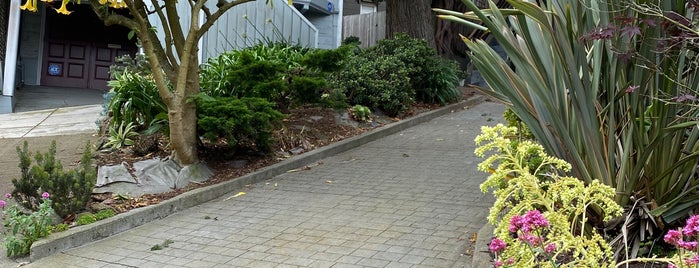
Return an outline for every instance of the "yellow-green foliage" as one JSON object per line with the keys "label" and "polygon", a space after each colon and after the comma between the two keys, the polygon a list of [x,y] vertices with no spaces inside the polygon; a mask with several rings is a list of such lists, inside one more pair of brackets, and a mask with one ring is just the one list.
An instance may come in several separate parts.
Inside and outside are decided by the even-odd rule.
{"label": "yellow-green foliage", "polygon": [[[506,242],[507,247],[500,255],[498,259],[503,260],[513,259],[516,267],[553,267],[554,263],[538,263],[542,261],[541,251],[533,250],[531,245],[513,237],[508,229],[511,218],[516,215],[522,215],[531,210],[539,210],[551,224],[542,235],[546,244],[553,243],[557,249],[550,257],[555,260],[562,255],[573,257],[564,266],[573,267],[584,266],[589,267],[612,266],[612,253],[606,241],[595,231],[590,231],[586,212],[591,209],[601,212],[605,221],[620,215],[622,211],[621,207],[614,202],[614,189],[595,181],[588,185],[576,178],[564,176],[564,172],[570,171],[570,164],[547,154],[542,146],[531,141],[513,141],[508,137],[516,137],[517,129],[499,124],[494,127],[482,127],[482,133],[475,140],[478,147],[475,152],[478,156],[486,158],[478,167],[481,171],[492,173],[481,186],[481,191],[486,192],[492,187],[496,200],[487,219],[495,226],[495,235]],[[538,164],[532,165],[533,160]]]}

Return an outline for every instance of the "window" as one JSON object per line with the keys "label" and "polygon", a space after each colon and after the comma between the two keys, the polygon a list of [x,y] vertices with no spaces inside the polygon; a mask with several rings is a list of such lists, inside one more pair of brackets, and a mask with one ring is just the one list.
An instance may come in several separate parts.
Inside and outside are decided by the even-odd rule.
{"label": "window", "polygon": [[377,12],[377,5],[373,3],[361,3],[360,6],[360,14],[374,13]]}

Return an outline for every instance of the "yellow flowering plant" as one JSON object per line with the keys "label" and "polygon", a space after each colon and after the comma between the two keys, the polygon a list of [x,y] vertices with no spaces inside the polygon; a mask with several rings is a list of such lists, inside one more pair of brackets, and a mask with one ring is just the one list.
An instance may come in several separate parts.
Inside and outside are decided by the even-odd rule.
{"label": "yellow flowering plant", "polygon": [[[587,185],[579,179],[563,175],[570,170],[570,164],[547,154],[541,145],[529,140],[517,141],[510,137],[517,137],[517,128],[499,124],[493,127],[482,126],[482,133],[475,140],[478,147],[475,154],[486,159],[478,166],[479,170],[492,173],[481,186],[483,193],[493,189],[493,193],[496,199],[487,219],[495,226],[495,243],[500,245],[493,250],[498,256],[496,264],[517,267],[571,267],[575,266],[598,267],[610,267],[613,262],[613,254],[607,243],[597,231],[590,227],[589,210],[596,210],[595,215],[604,215],[604,222],[621,215],[622,208],[614,202],[614,189],[597,181],[593,181]],[[537,218],[536,228],[526,227],[524,219]]]}
{"label": "yellow flowering plant", "polygon": [[[98,0],[99,4],[104,5],[108,4],[109,7],[114,8],[127,8],[126,4],[124,0]],[[67,10],[67,4],[71,2],[75,2],[80,4],[80,0],[61,0],[61,5],[58,9],[54,8],[58,14],[71,15],[72,11]],[[21,10],[25,10],[33,12],[37,12],[37,0],[26,0],[25,4],[19,7]],[[42,2],[50,3],[54,2],[54,0],[39,0]]]}

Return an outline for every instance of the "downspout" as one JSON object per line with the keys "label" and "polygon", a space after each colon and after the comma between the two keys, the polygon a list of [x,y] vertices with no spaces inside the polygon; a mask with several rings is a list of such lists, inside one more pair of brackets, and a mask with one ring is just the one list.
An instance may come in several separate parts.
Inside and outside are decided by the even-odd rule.
{"label": "downspout", "polygon": [[20,15],[20,0],[10,0],[10,7],[8,11],[9,15],[8,24],[6,48],[4,72],[3,74],[2,95],[0,99],[0,113],[9,113],[13,112],[14,104],[14,98],[15,82],[17,63],[19,37]]}
{"label": "downspout", "polygon": [[338,0],[337,3],[337,8],[338,12],[336,35],[337,36],[336,41],[336,47],[338,47],[342,45],[342,41],[343,31],[342,33],[343,25],[343,14],[344,6],[343,8],[344,1],[342,0]]}

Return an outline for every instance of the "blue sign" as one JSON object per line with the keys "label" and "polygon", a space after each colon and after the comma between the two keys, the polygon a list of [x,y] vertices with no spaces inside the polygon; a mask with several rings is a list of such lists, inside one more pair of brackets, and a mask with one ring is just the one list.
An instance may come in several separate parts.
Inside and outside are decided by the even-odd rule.
{"label": "blue sign", "polygon": [[332,12],[333,8],[333,6],[332,2],[329,1],[327,5],[327,8],[328,12]]}
{"label": "blue sign", "polygon": [[48,74],[52,76],[56,76],[60,75],[61,71],[61,67],[59,64],[55,63],[50,63],[48,67]]}

